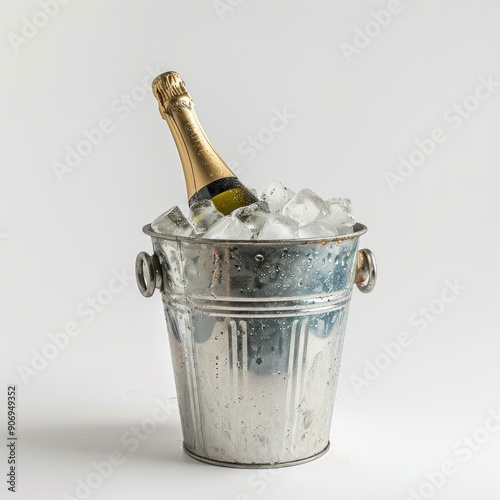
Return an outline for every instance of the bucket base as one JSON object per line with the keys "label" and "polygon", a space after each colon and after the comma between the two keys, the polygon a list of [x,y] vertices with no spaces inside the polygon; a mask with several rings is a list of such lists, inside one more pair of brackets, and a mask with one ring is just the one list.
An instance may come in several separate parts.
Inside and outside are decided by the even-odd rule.
{"label": "bucket base", "polygon": [[281,463],[268,464],[264,463],[251,463],[247,464],[243,463],[236,463],[220,461],[199,456],[192,452],[183,444],[183,448],[186,454],[195,460],[214,465],[224,467],[250,469],[264,469],[288,467],[303,464],[314,460],[324,455],[330,449],[330,442],[328,442],[327,446],[320,452],[312,456],[299,460]]}

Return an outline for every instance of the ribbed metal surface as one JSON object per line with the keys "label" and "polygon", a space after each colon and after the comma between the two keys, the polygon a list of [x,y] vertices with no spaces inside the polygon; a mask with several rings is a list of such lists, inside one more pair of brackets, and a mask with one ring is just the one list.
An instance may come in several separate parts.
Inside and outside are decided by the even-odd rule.
{"label": "ribbed metal surface", "polygon": [[191,455],[209,462],[242,467],[273,466],[301,462],[319,455],[327,448],[348,307],[354,279],[358,241],[357,237],[321,242],[278,242],[262,246],[257,242],[194,242],[186,239],[172,240],[153,237],[154,248],[162,269],[162,293],[170,340],[185,446]]}

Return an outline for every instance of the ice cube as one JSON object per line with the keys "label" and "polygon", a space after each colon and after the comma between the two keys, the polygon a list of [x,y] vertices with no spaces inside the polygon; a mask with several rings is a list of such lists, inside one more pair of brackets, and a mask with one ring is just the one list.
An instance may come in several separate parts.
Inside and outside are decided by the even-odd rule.
{"label": "ice cube", "polygon": [[193,227],[188,220],[177,206],[175,206],[162,214],[154,220],[151,226],[155,232],[168,235],[181,236],[190,236],[193,232]]}
{"label": "ice cube", "polygon": [[336,230],[339,236],[341,236],[353,233],[353,227],[355,223],[355,220],[350,199],[346,198],[334,198],[326,201],[328,202],[330,212],[327,216],[323,218],[324,225],[331,230]]}
{"label": "ice cube", "polygon": [[351,200],[348,198],[334,198],[327,200],[330,210],[330,215],[326,217],[331,219],[334,223],[338,226],[339,225],[353,226],[355,223],[355,218],[353,213]]}
{"label": "ice cube", "polygon": [[274,179],[266,188],[263,192],[261,196],[261,200],[265,201],[268,205],[271,212],[280,212],[283,208],[295,195],[293,191],[289,189],[280,182]]}
{"label": "ice cube", "polygon": [[342,225],[344,226],[338,227],[337,228],[338,236],[342,236],[346,235],[351,234],[354,232],[352,226]]}
{"label": "ice cube", "polygon": [[299,224],[293,219],[284,216],[280,214],[270,213],[267,217],[266,221],[258,235],[258,240],[276,240],[297,238],[297,232],[299,228]]}
{"label": "ice cube", "polygon": [[190,220],[197,234],[198,235],[202,235],[212,226],[224,217],[223,214],[219,212],[211,200],[202,200],[191,205],[189,215]]}
{"label": "ice cube", "polygon": [[248,227],[236,217],[230,215],[221,219],[208,229],[208,230],[202,237],[212,239],[237,240],[250,240],[253,234],[250,228]]}
{"label": "ice cube", "polygon": [[314,221],[310,223],[300,227],[298,231],[298,236],[301,238],[326,238],[339,235],[336,228],[327,224],[322,221]]}
{"label": "ice cube", "polygon": [[283,208],[283,215],[290,217],[296,220],[301,226],[306,225],[316,220],[322,219],[330,214],[330,209],[327,203],[321,198],[309,189],[301,189]]}
{"label": "ice cube", "polygon": [[231,213],[231,216],[236,218],[246,225],[252,232],[255,236],[261,230],[269,216],[269,208],[266,202],[260,201],[249,205],[238,208]]}

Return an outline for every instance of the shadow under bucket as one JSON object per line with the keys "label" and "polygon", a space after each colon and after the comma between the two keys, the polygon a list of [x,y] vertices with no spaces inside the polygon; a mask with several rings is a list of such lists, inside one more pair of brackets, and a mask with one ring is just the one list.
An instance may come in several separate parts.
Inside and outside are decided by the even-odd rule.
{"label": "shadow under bucket", "polygon": [[352,235],[325,239],[262,241],[230,241],[168,236],[156,233],[149,224],[142,230],[152,238],[154,254],[140,253],[136,261],[136,276],[140,292],[148,298],[156,288],[161,290],[170,342],[185,450],[193,458],[216,465],[246,468],[293,466],[316,458],[328,451],[333,406],[349,303],[354,282],[364,293],[373,290],[376,278],[375,260],[368,249],[358,251],[359,237],[367,231],[364,225],[356,224]]}

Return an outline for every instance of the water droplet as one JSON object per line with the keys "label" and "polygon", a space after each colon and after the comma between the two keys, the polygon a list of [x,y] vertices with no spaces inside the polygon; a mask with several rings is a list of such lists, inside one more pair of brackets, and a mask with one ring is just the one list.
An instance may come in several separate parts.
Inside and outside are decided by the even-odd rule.
{"label": "water droplet", "polygon": [[255,256],[255,260],[258,262],[262,262],[264,260],[264,256],[262,254],[258,254]]}
{"label": "water droplet", "polygon": [[303,280],[301,279],[299,279],[297,284],[299,288],[300,287],[301,287],[303,283]]}

